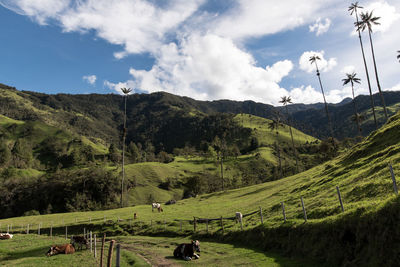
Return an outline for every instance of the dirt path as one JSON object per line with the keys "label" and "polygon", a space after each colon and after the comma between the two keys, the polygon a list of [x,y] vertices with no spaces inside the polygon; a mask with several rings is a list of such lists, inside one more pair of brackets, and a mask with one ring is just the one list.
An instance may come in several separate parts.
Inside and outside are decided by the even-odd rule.
{"label": "dirt path", "polygon": [[173,256],[166,256],[161,253],[153,248],[154,244],[138,243],[135,242],[134,244],[123,243],[121,244],[121,248],[134,252],[137,256],[139,256],[145,260],[146,262],[152,266],[163,267],[177,267],[181,266],[174,261],[172,260]]}

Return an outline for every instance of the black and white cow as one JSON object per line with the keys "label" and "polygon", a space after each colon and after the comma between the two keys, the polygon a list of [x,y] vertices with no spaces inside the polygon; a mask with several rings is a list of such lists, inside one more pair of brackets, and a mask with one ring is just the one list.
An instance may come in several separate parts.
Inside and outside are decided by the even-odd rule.
{"label": "black and white cow", "polygon": [[195,253],[197,252],[200,253],[200,243],[198,240],[194,241],[192,239],[191,243],[184,243],[177,246],[173,254],[175,258],[181,258],[188,261],[193,259],[193,258],[197,259],[201,256]]}

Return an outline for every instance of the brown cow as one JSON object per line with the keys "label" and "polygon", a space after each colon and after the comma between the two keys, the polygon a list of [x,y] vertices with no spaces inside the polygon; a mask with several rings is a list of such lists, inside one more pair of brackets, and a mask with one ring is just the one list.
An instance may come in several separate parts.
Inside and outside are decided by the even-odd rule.
{"label": "brown cow", "polygon": [[0,233],[0,240],[10,239],[14,236],[12,234],[6,233],[4,234]]}
{"label": "brown cow", "polygon": [[51,256],[59,254],[72,254],[75,252],[75,248],[74,247],[72,244],[66,244],[62,245],[58,245],[52,246],[46,254],[47,256]]}

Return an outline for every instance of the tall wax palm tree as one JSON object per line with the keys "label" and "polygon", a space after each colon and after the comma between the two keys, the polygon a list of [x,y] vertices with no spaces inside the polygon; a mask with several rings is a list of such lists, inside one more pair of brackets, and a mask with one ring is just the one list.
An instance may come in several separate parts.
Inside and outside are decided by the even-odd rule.
{"label": "tall wax palm tree", "polygon": [[356,73],[354,72],[351,74],[346,73],[346,78],[341,80],[343,81],[343,85],[345,85],[349,83],[351,84],[352,90],[353,101],[354,111],[356,121],[359,134],[360,135],[361,135],[361,131],[359,118],[357,110],[357,108],[355,100],[354,87],[354,83],[356,83],[360,84],[360,79],[356,77]]}
{"label": "tall wax palm tree", "polygon": [[298,159],[297,154],[295,149],[293,135],[289,119],[289,114],[287,105],[293,103],[291,102],[291,98],[292,97],[288,96],[289,97],[283,96],[279,102],[280,103],[281,103],[285,106],[287,115],[287,124],[289,127],[291,137],[292,145],[293,152],[296,160],[296,169],[297,173],[299,172],[298,161]]}
{"label": "tall wax palm tree", "polygon": [[369,38],[370,42],[371,50],[373,59],[375,75],[378,88],[381,100],[384,110],[386,121],[388,118],[388,116],[386,107],[383,94],[381,88],[379,80],[378,74],[375,57],[374,48],[372,40],[372,25],[378,25],[381,23],[377,22],[380,18],[381,17],[373,17],[373,12],[371,11],[370,13],[366,12],[367,13],[361,13],[361,21],[355,24],[358,28],[358,30],[363,30],[368,29]]}
{"label": "tall wax palm tree", "polygon": [[328,107],[325,96],[321,80],[320,76],[320,72],[317,63],[318,60],[321,60],[319,56],[315,55],[312,55],[309,60],[312,65],[314,63],[316,67],[316,74],[318,78],[321,90],[322,93],[325,106],[325,110],[328,120],[330,131],[333,144],[334,143],[333,139],[334,137],[332,124],[329,112]]}
{"label": "tall wax palm tree", "polygon": [[[373,113],[374,121],[376,130],[378,128],[377,123],[375,111],[374,102],[369,75],[368,69],[366,61],[364,49],[362,40],[360,30],[358,26],[356,26],[360,43],[363,60],[366,76],[369,90],[371,105]],[[349,10],[351,15],[355,14],[356,18],[355,26],[359,24],[358,11],[358,9],[364,8],[360,6],[359,7],[358,2],[354,2],[356,3],[352,3],[348,9]]]}
{"label": "tall wax palm tree", "polygon": [[398,53],[397,58],[399,61],[400,63],[400,50],[396,52]]}
{"label": "tall wax palm tree", "polygon": [[121,189],[120,204],[122,208],[123,206],[123,201],[124,185],[125,173],[124,166],[125,160],[124,162],[125,154],[125,143],[127,131],[126,124],[126,110],[127,98],[130,92],[131,94],[132,90],[131,88],[121,88],[121,91],[124,95],[124,120],[123,131],[122,150],[122,172]]}
{"label": "tall wax palm tree", "polygon": [[[276,130],[276,134],[278,137],[279,133],[278,128],[281,127],[283,127],[283,123],[281,121],[278,113],[275,114],[276,117],[270,120],[272,121],[268,123],[268,128],[272,131]],[[281,159],[280,148],[277,142],[274,142],[275,147],[278,157],[278,162],[279,166],[278,166],[281,179],[283,176],[282,163]]]}

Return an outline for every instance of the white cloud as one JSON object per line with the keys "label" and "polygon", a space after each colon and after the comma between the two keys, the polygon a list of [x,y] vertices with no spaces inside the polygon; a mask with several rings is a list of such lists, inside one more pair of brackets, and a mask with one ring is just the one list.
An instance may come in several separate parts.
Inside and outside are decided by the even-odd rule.
{"label": "white cloud", "polygon": [[[303,103],[307,104],[321,102],[319,103],[323,103],[323,98],[322,93],[318,90],[309,85],[307,87],[303,86],[295,88],[290,91],[290,95],[293,99],[293,103]],[[351,87],[347,86],[340,89],[329,90],[331,91],[325,93],[326,101],[329,103],[337,103],[341,102],[344,98],[348,98],[348,97],[352,98],[352,94]],[[368,90],[364,88],[360,87],[360,88],[355,86],[354,91],[355,89],[355,96],[362,94],[367,94]]]}
{"label": "white cloud", "polygon": [[318,60],[317,63],[318,67],[320,71],[326,72],[330,70],[337,65],[337,61],[336,58],[329,58],[327,61],[324,57],[324,51],[316,52],[318,51],[305,51],[301,56],[299,60],[299,65],[300,69],[309,73],[310,73],[316,70],[315,65],[310,63],[309,58],[315,55],[317,56],[322,60]]}
{"label": "white cloud", "polygon": [[92,85],[94,85],[97,79],[96,75],[86,75],[88,76],[83,76],[82,79]]}
{"label": "white cloud", "polygon": [[292,29],[315,20],[315,15],[321,11],[325,10],[336,1],[328,0],[324,1],[316,0],[309,0],[305,1],[291,0],[280,1],[270,0],[237,0],[237,6],[227,13],[222,15],[214,22],[213,32],[219,35],[236,39],[261,36]]}
{"label": "white cloud", "polygon": [[210,34],[204,36],[193,34],[184,39],[179,46],[174,43],[162,46],[158,55],[156,63],[150,71],[131,69],[130,73],[134,79],[128,82],[133,83],[135,88],[150,92],[163,91],[175,94],[193,97],[197,99],[208,100],[218,99],[251,100],[277,104],[281,96],[287,94],[286,90],[280,87],[278,83],[289,74],[293,67],[293,63],[288,60],[279,61],[272,65],[265,68],[257,67],[254,58],[248,53],[241,50],[229,39]]}
{"label": "white cloud", "polygon": [[387,1],[376,1],[378,2],[373,2],[369,4],[369,5],[365,7],[365,10],[370,12],[372,11],[374,16],[376,17],[380,17],[381,18],[377,21],[381,24],[379,25],[373,25],[372,30],[375,32],[384,32],[388,31],[393,24],[400,19],[400,13],[396,11],[396,7],[388,4]]}
{"label": "white cloud", "polygon": [[32,18],[42,25],[46,25],[49,19],[55,19],[59,15],[66,10],[66,9],[70,4],[71,0],[1,0],[0,4],[7,8],[12,10],[17,13],[22,15],[26,15]]}
{"label": "white cloud", "polygon": [[41,24],[45,24],[50,19],[56,19],[65,32],[87,32],[93,30],[100,38],[104,39],[113,44],[124,46],[124,51],[114,53],[115,57],[119,59],[131,53],[154,52],[161,46],[165,38],[166,34],[174,30],[194,12],[204,0],[172,0],[160,7],[150,1],[142,0],[77,0],[73,1],[69,0],[42,0],[38,1],[32,0],[0,0],[0,3],[10,9],[33,18]]}
{"label": "white cloud", "polygon": [[346,65],[348,66],[343,67],[340,72],[343,74],[350,74],[354,72],[355,70],[355,66],[351,65]]}
{"label": "white cloud", "polygon": [[312,32],[316,32],[316,36],[318,36],[322,34],[327,32],[328,31],[331,24],[331,20],[328,18],[325,19],[325,23],[321,21],[321,18],[318,18],[314,24],[309,26],[309,31]]}
{"label": "white cloud", "polygon": [[104,82],[104,86],[105,86],[110,89],[114,90],[118,93],[122,95],[123,94],[121,90],[121,88],[130,88],[134,90],[131,92],[135,92],[134,88],[135,84],[133,81],[122,82],[114,83],[110,82],[106,80]]}

